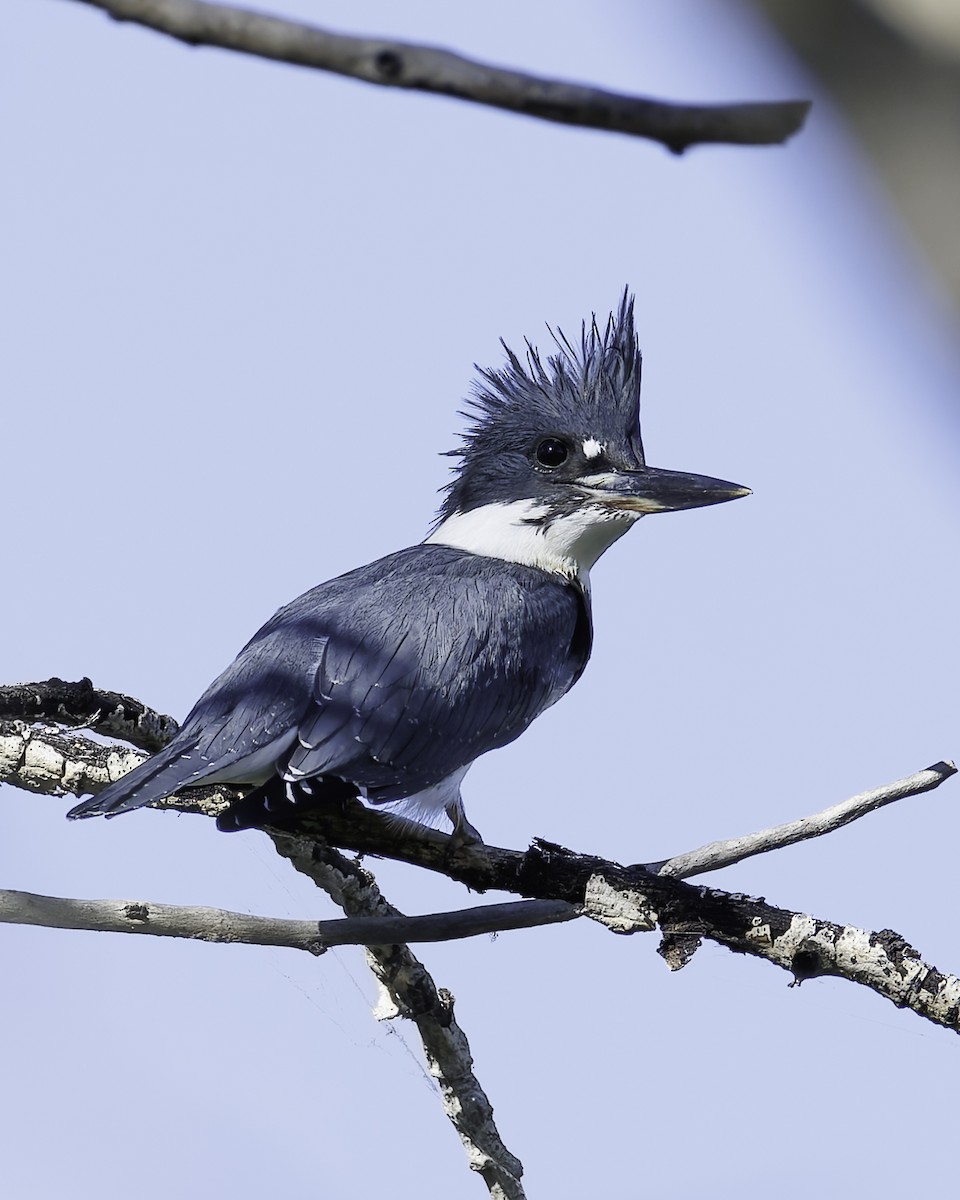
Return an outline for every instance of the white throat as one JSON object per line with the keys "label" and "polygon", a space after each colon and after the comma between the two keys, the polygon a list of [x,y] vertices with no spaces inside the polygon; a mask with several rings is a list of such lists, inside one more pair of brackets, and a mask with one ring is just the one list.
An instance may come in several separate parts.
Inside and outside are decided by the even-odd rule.
{"label": "white throat", "polygon": [[567,515],[556,517],[547,525],[531,523],[549,512],[546,506],[532,499],[504,503],[494,503],[448,517],[426,540],[426,544],[439,544],[576,578],[586,587],[589,583],[589,571],[605,550],[623,535],[642,514],[615,510],[597,505],[586,505]]}

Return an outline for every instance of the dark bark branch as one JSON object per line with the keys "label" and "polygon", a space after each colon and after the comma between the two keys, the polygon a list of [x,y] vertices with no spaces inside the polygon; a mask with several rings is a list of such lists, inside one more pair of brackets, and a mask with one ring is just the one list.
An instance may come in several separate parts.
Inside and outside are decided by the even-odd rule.
{"label": "dark bark branch", "polygon": [[[942,1026],[960,1033],[960,980],[923,962],[918,952],[894,931],[870,932],[775,907],[758,898],[691,885],[670,877],[651,874],[643,866],[625,866],[538,840],[526,853],[488,846],[448,847],[444,870],[433,845],[387,848],[387,839],[360,830],[364,817],[376,819],[377,814],[365,813],[345,823],[340,817],[327,823],[327,833],[349,848],[371,851],[375,842],[381,854],[440,871],[478,891],[494,888],[536,898],[564,900],[618,932],[648,929],[655,922],[665,934],[660,951],[673,970],[685,965],[703,937],[737,952],[763,958],[789,972],[795,984],[816,976],[832,975],[856,982]],[[270,832],[281,853],[308,875],[313,857],[324,843],[314,835]],[[620,911],[611,917],[611,896],[620,897]]]}
{"label": "dark bark branch", "polygon": [[368,917],[319,922],[317,929],[323,949],[341,945],[387,945],[399,943],[430,943],[531,928],[573,920],[580,916],[579,911],[565,901],[547,900],[525,900],[476,906],[465,909],[416,916]]}
{"label": "dark bark branch", "polygon": [[714,105],[693,105],[664,102],[536,76],[481,63],[445,50],[392,40],[339,34],[313,26],[241,8],[195,0],[80,0],[116,18],[148,27],[193,46],[207,45],[343,75],[376,84],[440,94],[559,123],[623,133],[658,141],[676,154],[697,143],[766,145],[782,143],[802,127],[810,106],[808,101]]}
{"label": "dark bark branch", "polygon": [[39,683],[25,683],[0,687],[0,718],[17,718],[30,722],[49,722],[76,728],[88,728],[104,736],[118,738],[149,752],[154,752],[168,743],[178,731],[179,725],[172,717],[158,714],[135,699],[116,693],[95,688],[89,678],[68,682],[55,677]]}

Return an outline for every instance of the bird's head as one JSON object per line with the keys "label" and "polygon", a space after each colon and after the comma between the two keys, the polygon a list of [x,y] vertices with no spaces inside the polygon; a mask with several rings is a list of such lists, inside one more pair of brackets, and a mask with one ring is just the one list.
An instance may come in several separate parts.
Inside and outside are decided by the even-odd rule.
{"label": "bird's head", "polygon": [[470,424],[456,453],[461,462],[446,492],[435,529],[427,540],[583,578],[601,553],[643,515],[715,504],[750,494],[743,486],[705,476],[646,466],[639,425],[641,355],[634,328],[632,297],[625,292],[617,313],[611,315],[602,331],[595,320],[583,326],[579,348],[551,330],[558,350],[545,361],[528,341],[525,363],[505,345],[507,361],[504,368],[483,370],[471,400]]}

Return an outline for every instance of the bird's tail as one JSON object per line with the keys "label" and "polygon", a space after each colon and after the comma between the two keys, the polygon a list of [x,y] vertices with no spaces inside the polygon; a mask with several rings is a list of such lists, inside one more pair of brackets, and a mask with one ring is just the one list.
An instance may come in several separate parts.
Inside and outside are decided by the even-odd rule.
{"label": "bird's tail", "polygon": [[111,816],[136,809],[175,792],[181,788],[200,781],[203,771],[195,753],[196,741],[177,738],[166,747],[91,798],[77,805],[66,814],[71,819],[102,815]]}
{"label": "bird's tail", "polygon": [[279,775],[274,775],[266,782],[232,803],[217,818],[217,828],[223,832],[235,832],[267,826],[286,829],[296,828],[304,814],[332,803],[344,803],[359,795],[356,786],[336,777],[326,776],[291,783],[286,781]]}

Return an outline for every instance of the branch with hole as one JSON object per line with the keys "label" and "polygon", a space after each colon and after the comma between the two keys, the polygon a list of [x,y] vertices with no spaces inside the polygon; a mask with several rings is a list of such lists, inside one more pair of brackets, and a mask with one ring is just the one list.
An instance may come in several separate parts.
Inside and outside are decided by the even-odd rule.
{"label": "branch with hole", "polygon": [[802,128],[811,104],[806,101],[702,105],[667,102],[544,77],[480,62],[444,49],[385,38],[353,36],[243,8],[197,0],[79,0],[119,20],[144,26],[194,47],[209,46],[342,75],[373,84],[437,94],[556,123],[625,134],[656,141],[678,155],[695,144],[773,145],[783,143]]}

